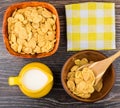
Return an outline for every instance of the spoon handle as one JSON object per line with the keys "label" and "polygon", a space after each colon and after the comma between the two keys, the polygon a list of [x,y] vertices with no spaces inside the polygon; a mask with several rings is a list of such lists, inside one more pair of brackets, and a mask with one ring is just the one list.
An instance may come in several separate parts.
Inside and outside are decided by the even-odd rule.
{"label": "spoon handle", "polygon": [[109,64],[111,64],[114,60],[120,56],[120,51],[119,51],[105,60],[109,61]]}
{"label": "spoon handle", "polygon": [[95,84],[96,86],[106,71],[107,69],[114,60],[120,56],[120,51],[118,51],[118,52],[111,56],[103,60],[96,62],[89,66],[89,68],[91,68],[92,69],[94,73],[96,78]]}
{"label": "spoon handle", "polygon": [[103,60],[99,61],[95,63],[92,63],[94,64],[89,67],[93,69],[93,71],[95,71],[95,76],[98,76],[99,74],[99,77],[102,77],[105,72],[110,65],[114,60],[120,56],[120,51],[118,51],[118,52],[111,56]]}

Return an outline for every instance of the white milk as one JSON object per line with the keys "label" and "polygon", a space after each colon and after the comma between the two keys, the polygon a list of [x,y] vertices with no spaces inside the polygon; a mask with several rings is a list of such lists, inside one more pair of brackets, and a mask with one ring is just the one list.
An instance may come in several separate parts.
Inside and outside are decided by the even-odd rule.
{"label": "white milk", "polygon": [[22,81],[23,83],[26,87],[27,88],[31,90],[37,90],[41,88],[47,83],[48,79],[46,75],[41,71],[37,69],[32,69],[28,71],[23,75]]}

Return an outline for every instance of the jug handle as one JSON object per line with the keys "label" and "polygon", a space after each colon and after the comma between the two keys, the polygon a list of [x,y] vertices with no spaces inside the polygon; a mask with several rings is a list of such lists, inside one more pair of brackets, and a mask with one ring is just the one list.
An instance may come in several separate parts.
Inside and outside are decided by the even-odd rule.
{"label": "jug handle", "polygon": [[17,85],[19,85],[19,77],[9,77],[8,82],[10,86]]}

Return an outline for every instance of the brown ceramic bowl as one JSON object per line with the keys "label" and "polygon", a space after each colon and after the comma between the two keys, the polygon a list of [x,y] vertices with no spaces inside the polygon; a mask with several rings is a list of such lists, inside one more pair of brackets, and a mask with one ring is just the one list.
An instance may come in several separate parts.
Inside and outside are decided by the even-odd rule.
{"label": "brown ceramic bowl", "polygon": [[[14,4],[8,7],[6,11],[5,12],[3,20],[3,26],[2,30],[3,34],[4,42],[9,53],[15,56],[26,58],[40,58],[49,56],[53,54],[57,51],[59,45],[60,37],[60,24],[58,15],[57,11],[54,6],[48,3],[44,2],[40,2],[34,1],[35,2],[30,1],[32,2],[23,2]],[[56,15],[57,18],[56,23],[56,42],[53,50],[47,53],[41,53],[32,55],[28,54],[21,54],[14,51],[13,50],[12,48],[11,50],[10,44],[8,38],[8,25],[7,20],[12,14],[16,9],[20,9],[22,8],[29,7],[27,6],[32,7],[40,6],[45,8],[52,12],[52,13]]]}
{"label": "brown ceramic bowl", "polygon": [[98,61],[106,58],[106,56],[101,53],[97,51],[91,50],[85,50],[81,51],[75,54],[69,58],[68,59],[65,63],[62,69],[61,76],[61,80],[63,87],[68,94],[69,95],[73,98],[80,101],[85,102],[94,102],[100,100],[108,94],[113,86],[115,78],[115,72],[112,64],[107,70],[103,77],[103,87],[101,91],[100,92],[96,92],[96,91],[92,94],[90,98],[86,99],[78,97],[71,92],[68,88],[66,84],[67,80],[66,77],[71,68],[74,64],[74,60],[78,58],[80,59],[85,58],[86,58],[90,61]]}

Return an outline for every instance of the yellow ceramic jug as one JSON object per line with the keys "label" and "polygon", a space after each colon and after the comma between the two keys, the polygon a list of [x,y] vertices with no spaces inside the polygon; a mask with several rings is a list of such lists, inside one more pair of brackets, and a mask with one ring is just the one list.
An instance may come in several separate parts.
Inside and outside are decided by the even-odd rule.
{"label": "yellow ceramic jug", "polygon": [[8,81],[10,86],[14,85],[18,85],[20,89],[23,93],[29,97],[34,98],[39,98],[44,96],[48,94],[52,88],[53,84],[53,77],[52,72],[49,67],[44,64],[36,62],[32,62],[34,63],[30,63],[23,67],[18,76],[14,77],[9,77]]}

